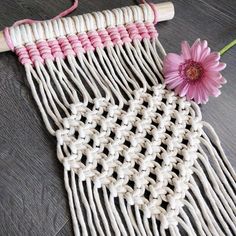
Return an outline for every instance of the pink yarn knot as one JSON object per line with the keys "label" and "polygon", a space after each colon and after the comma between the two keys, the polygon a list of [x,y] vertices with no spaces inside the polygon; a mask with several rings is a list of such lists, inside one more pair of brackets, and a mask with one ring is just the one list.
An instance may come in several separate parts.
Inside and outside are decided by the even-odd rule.
{"label": "pink yarn knot", "polygon": [[54,58],[61,58],[63,59],[65,57],[62,51],[58,41],[55,39],[50,39],[49,41],[48,39],[48,44],[51,49],[51,52]]}
{"label": "pink yarn knot", "polygon": [[69,41],[66,37],[62,37],[58,38],[58,40],[59,44],[61,48],[61,49],[65,56],[72,55],[76,56],[75,55],[75,52],[73,50],[71,45]]}
{"label": "pink yarn knot", "polygon": [[155,27],[153,23],[145,23],[146,27],[151,38],[155,38],[158,37],[158,34]]}
{"label": "pink yarn knot", "polygon": [[123,44],[123,40],[122,42],[121,37],[117,27],[111,27],[107,29],[107,31],[110,37],[112,42],[114,43],[112,44]]}
{"label": "pink yarn knot", "polygon": [[130,37],[129,38],[129,34],[126,28],[122,25],[117,27],[118,29],[118,31],[120,35],[121,39],[123,43],[131,42],[132,41]]}
{"label": "pink yarn knot", "polygon": [[43,63],[44,63],[44,59],[41,56],[36,44],[30,44],[26,45],[27,50],[29,54],[30,58],[34,65],[35,61],[37,61]]}
{"label": "pink yarn knot", "polygon": [[21,47],[19,48],[15,48],[15,51],[19,59],[19,60],[23,65],[28,64],[32,64],[32,62],[30,58],[29,54],[26,48],[27,47]]}
{"label": "pink yarn knot", "polygon": [[144,23],[140,22],[141,23],[136,23],[136,27],[137,27],[139,33],[143,39],[145,38],[150,39],[150,37],[147,27],[146,29],[146,25]]}
{"label": "pink yarn knot", "polygon": [[99,31],[98,29],[98,34],[100,37],[102,42],[105,47],[112,46],[113,46],[113,43],[109,34],[108,35],[108,31],[104,29],[100,29]]}
{"label": "pink yarn knot", "polygon": [[130,37],[132,40],[142,40],[142,39],[141,35],[140,35],[137,27],[135,23],[131,23],[133,24],[128,24],[126,27]]}
{"label": "pink yarn knot", "polygon": [[43,40],[43,41],[36,42],[38,43],[36,45],[40,53],[41,57],[45,60],[45,59],[49,59],[53,60],[54,58],[52,54],[51,49],[49,46],[47,41]]}
{"label": "pink yarn knot", "polygon": [[84,50],[87,51],[93,51],[94,49],[93,45],[91,43],[87,34],[86,33],[82,33],[78,35],[78,37],[81,43]]}
{"label": "pink yarn knot", "polygon": [[97,31],[91,31],[87,33],[88,35],[88,37],[93,47],[95,48],[100,47],[98,48],[103,48],[103,45],[102,40]]}
{"label": "pink yarn knot", "polygon": [[72,48],[76,54],[80,52],[83,52],[84,54],[85,51],[82,46],[81,41],[80,43],[79,39],[77,35],[70,35],[68,36],[67,37],[68,41],[70,42]]}

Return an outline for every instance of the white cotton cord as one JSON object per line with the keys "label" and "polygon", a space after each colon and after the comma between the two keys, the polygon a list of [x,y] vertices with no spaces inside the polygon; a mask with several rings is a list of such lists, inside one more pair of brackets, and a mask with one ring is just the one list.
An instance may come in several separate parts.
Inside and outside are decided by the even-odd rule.
{"label": "white cotton cord", "polygon": [[141,218],[140,211],[139,207],[136,205],[134,205],[136,220],[137,220],[137,224],[141,233],[142,236],[146,236],[147,235],[145,229]]}
{"label": "white cotton cord", "polygon": [[185,221],[184,223],[184,219],[183,221],[179,216],[177,219],[179,224],[180,224],[187,234],[187,235],[192,236],[197,236],[195,232],[192,231],[188,224],[187,225]]}
{"label": "white cotton cord", "polygon": [[212,140],[215,145],[216,145],[219,150],[224,163],[225,163],[227,168],[228,168],[229,172],[232,176],[234,180],[235,183],[236,181],[236,174],[234,169],[230,163],[224,152],[222,147],[221,144],[220,140],[212,126],[208,123],[203,121],[203,123],[202,121],[204,127],[208,129],[213,136],[213,140]]}
{"label": "white cotton cord", "polygon": [[97,235],[96,229],[95,229],[93,220],[92,215],[92,214],[89,203],[88,202],[87,198],[84,192],[83,181],[79,180],[78,179],[78,184],[79,190],[81,197],[82,202],[86,211],[87,218],[87,222],[86,223],[88,226],[90,230],[90,234],[93,236]]}
{"label": "white cotton cord", "polygon": [[[83,70],[78,64],[75,58],[72,56],[73,57],[69,57],[68,60],[70,67],[76,79],[80,81],[79,83],[83,86],[79,85],[78,88],[81,92],[83,95],[84,99],[83,103],[86,104],[89,102],[92,102],[94,98],[98,98],[102,96],[101,95],[98,91],[98,89],[93,79],[92,80],[92,75],[86,71]],[[84,84],[84,79],[88,85],[88,86],[85,87]],[[93,96],[90,95],[90,89],[92,90],[93,94]],[[79,74],[80,72],[81,76]],[[66,67],[66,64],[65,65]]]}
{"label": "white cotton cord", "polygon": [[[159,62],[162,68],[163,64],[163,60],[162,59],[164,58],[162,54],[161,58],[158,52],[157,44],[156,40],[158,40],[158,38],[154,38],[156,39],[152,39],[150,42],[150,43],[152,46],[153,50],[151,50],[152,53],[154,58],[156,58]],[[147,41],[149,41],[148,39]]]}
{"label": "white cotton cord", "polygon": [[60,95],[62,99],[62,103],[58,97],[56,92],[52,86],[50,78],[50,76],[45,76],[45,78],[47,82],[49,88],[53,96],[53,97],[59,106],[63,111],[66,116],[69,116],[69,112],[66,107],[65,100],[62,98],[66,97],[62,95],[64,95],[63,90],[60,85],[57,79],[53,70],[54,65],[52,60],[46,60],[46,64],[53,81],[56,86],[57,90],[58,90]]}
{"label": "white cotton cord", "polygon": [[[187,225],[188,225],[189,230],[191,233],[191,235],[196,235],[196,234],[193,227],[191,222],[188,216],[182,208],[181,207],[179,217],[183,218],[182,219],[186,224]],[[206,235],[204,234],[202,230],[201,229],[201,233],[203,233],[203,234],[200,235],[202,236]]]}
{"label": "white cotton cord", "polygon": [[124,90],[129,99],[132,99],[132,91],[133,91],[131,87],[129,86],[128,82],[133,82],[129,77],[128,75],[122,67],[118,58],[114,51],[113,47],[107,47],[107,56],[108,58],[111,62],[116,74],[118,75],[116,80],[122,89],[123,92]]}
{"label": "white cotton cord", "polygon": [[143,220],[144,226],[148,236],[153,236],[152,231],[151,231],[148,218],[144,217],[143,216]]}
{"label": "white cotton cord", "polygon": [[[33,77],[37,82],[39,87],[39,91],[41,95],[43,104],[44,105],[48,115],[49,115],[58,127],[61,128],[61,125],[56,116],[52,111],[49,105],[47,97],[45,90],[44,84],[43,83],[36,72],[32,67],[31,69],[31,73]],[[36,89],[35,91],[37,92]]]}
{"label": "white cotton cord", "polygon": [[160,226],[160,236],[166,236],[166,230],[162,227],[164,226]]}
{"label": "white cotton cord", "polygon": [[74,206],[73,197],[72,191],[69,183],[68,170],[67,171],[65,167],[64,169],[64,177],[65,187],[68,195],[70,210],[72,219],[73,227],[75,235],[76,236],[80,236],[80,232],[78,223],[76,215]]}
{"label": "white cotton cord", "polygon": [[[98,98],[102,96],[101,95],[92,76],[88,71],[89,70],[84,71],[78,64],[76,60],[73,56],[72,56],[68,58],[68,61],[71,67],[73,73],[77,79],[78,80],[81,82],[79,83],[83,85],[81,86],[80,84],[78,88],[79,88],[85,98],[84,104],[87,104],[88,100],[91,103],[94,98]],[[88,91],[91,89],[93,92],[94,96],[91,97]],[[83,81],[84,79],[89,86],[89,88],[87,85],[86,89],[83,83]],[[78,71],[81,75],[81,79],[80,77],[78,73]]]}
{"label": "white cotton cord", "polygon": [[[107,88],[103,82],[102,77],[98,72],[89,54],[87,55],[88,59],[88,61],[84,55],[78,54],[77,56],[79,60],[82,67],[88,73],[86,74],[90,74],[89,78],[93,80],[91,82],[87,81],[87,82],[92,83],[92,86],[91,86],[94,92],[96,98],[102,97],[102,96],[97,86],[96,85],[95,80],[99,84],[104,91],[105,93],[106,100],[110,100],[113,105],[115,103],[114,100],[114,99],[109,88]],[[94,76],[94,80],[93,78]]]}
{"label": "white cotton cord", "polygon": [[128,235],[125,228],[121,218],[116,208],[114,201],[114,198],[111,194],[109,198],[111,208],[116,220],[118,226],[122,235],[127,236],[128,236]]}
{"label": "white cotton cord", "polygon": [[143,58],[141,57],[140,56],[137,52],[137,50],[134,46],[130,46],[130,50],[129,51],[134,54],[133,55],[138,63],[139,67],[141,68],[144,73],[152,83],[152,86],[156,84],[154,78],[156,77],[151,68],[147,64]]}
{"label": "white cotton cord", "polygon": [[170,236],[177,236],[181,235],[177,233],[179,232],[175,229],[178,228],[172,225],[170,225],[169,228]]}
{"label": "white cotton cord", "polygon": [[[116,87],[120,90],[121,87],[122,91],[123,92],[130,98],[128,99],[132,99],[132,95],[130,93],[122,83],[122,81],[117,76],[115,70],[117,67],[116,63],[111,64],[111,57],[110,60],[106,54],[103,49],[97,48],[97,52],[99,56],[101,62],[103,62],[103,65],[107,65],[108,71],[107,69],[108,74],[107,74],[112,84],[114,79],[114,86],[118,86]],[[125,102],[127,102],[126,99]],[[109,72],[110,70],[110,74]],[[119,87],[120,85],[120,89]],[[120,92],[121,94],[121,91]]]}
{"label": "white cotton cord", "polygon": [[[109,57],[113,57],[114,67],[116,62],[117,68],[117,72],[118,70],[119,75],[122,80],[123,83],[129,91],[130,92],[134,91],[132,90],[134,89],[138,89],[138,83],[135,81],[133,76],[128,68],[125,63],[121,61],[114,48],[115,47],[109,46],[111,47],[107,47],[107,49]],[[129,84],[130,84],[134,87],[132,89]]]}
{"label": "white cotton cord", "polygon": [[[32,74],[33,69],[31,65],[25,65],[27,79],[31,89],[32,93],[33,96],[41,113],[43,120],[48,131],[53,135],[55,135],[55,132],[51,125],[46,112],[41,102],[41,99],[39,97],[33,81],[31,72]],[[39,81],[39,87],[42,87],[42,85]]]}
{"label": "white cotton cord", "polygon": [[163,77],[158,69],[158,67],[154,61],[150,54],[148,54],[146,49],[144,49],[140,41],[139,40],[135,40],[133,43],[135,47],[137,52],[140,56],[140,58],[144,58],[145,59],[144,62],[148,61],[147,62],[149,63],[144,63],[148,66],[157,74],[158,78],[160,78],[160,80],[159,82],[155,75],[152,81],[154,85],[157,85],[164,80]]}
{"label": "white cotton cord", "polygon": [[42,82],[46,93],[51,106],[58,120],[58,122],[62,122],[62,117],[57,107],[56,102],[61,108],[64,107],[63,105],[58,98],[58,97],[51,85],[51,81],[50,77],[47,72],[44,66],[40,63],[36,63],[35,67],[37,72],[38,72],[39,77],[39,79],[40,77]]}
{"label": "white cotton cord", "polygon": [[[101,51],[98,47],[97,50],[97,51],[99,62],[97,59],[94,55],[95,54],[92,54],[92,58],[99,73],[100,75],[101,73],[102,77],[111,90],[115,95],[118,100],[122,101],[119,106],[123,106],[123,102],[124,104],[126,101],[124,97],[122,95],[117,83],[115,82],[114,77],[117,77],[114,75],[114,71],[110,65],[109,63],[107,67],[107,65],[104,60],[102,50]],[[100,65],[101,63],[101,67]]]}
{"label": "white cotton cord", "polygon": [[[97,78],[97,74],[95,73],[94,75],[94,71],[84,55],[80,53],[81,54],[77,54],[77,58],[79,59],[80,65],[78,64],[76,60],[74,60],[74,65],[77,70],[82,74],[86,82],[92,90],[94,95],[94,98],[100,98],[102,97],[101,93],[98,88],[96,84],[95,79]],[[80,66],[81,64],[81,68]]]}
{"label": "white cotton cord", "polygon": [[[209,230],[207,224],[206,226],[205,219],[204,220],[203,216],[199,210],[195,202],[194,203],[192,198],[188,200],[190,201],[184,200],[183,201],[183,202],[185,206],[188,210],[193,218],[194,221],[199,233],[203,236],[205,235],[210,236],[212,236],[212,234]],[[184,211],[184,209],[179,210],[182,211]]]}
{"label": "white cotton cord", "polygon": [[132,211],[132,206],[128,204],[127,207],[128,214],[130,218],[132,224],[135,230],[136,234],[136,235],[141,236],[141,234],[135,219],[134,215]]}
{"label": "white cotton cord", "polygon": [[63,103],[63,107],[61,107],[62,109],[65,113],[67,117],[69,116],[69,112],[68,112],[67,108],[69,108],[69,103],[63,90],[63,85],[61,84],[61,80],[60,76],[57,77],[55,72],[60,73],[56,68],[53,62],[48,60],[47,60],[46,64],[53,81],[59,94],[61,98]]}
{"label": "white cotton cord", "polygon": [[[218,176],[215,172],[206,156],[207,155],[200,155],[199,153],[198,158],[202,163],[206,169],[208,175],[211,181],[213,187],[215,191],[220,197],[223,202],[230,207],[230,210],[234,212],[235,216],[236,214],[236,208],[235,206],[236,198],[234,199],[233,199],[228,195],[227,190],[222,183]],[[200,168],[200,164],[197,163],[195,164],[198,169]]]}
{"label": "white cotton cord", "polygon": [[[231,209],[227,209],[227,205],[223,205],[215,193],[212,189],[211,185],[207,179],[208,178],[204,178],[204,172],[199,170],[197,170],[195,169],[194,171],[198,177],[204,189],[204,191],[208,198],[210,202],[215,213],[219,219],[221,223],[227,231],[227,232],[231,232],[230,231],[225,221],[229,224],[232,229],[236,232],[236,228],[234,224],[235,221],[236,223],[236,217],[232,215],[234,214],[228,215],[228,214],[225,209],[226,208],[229,212],[230,210]],[[193,183],[197,184],[196,183],[193,179]],[[231,220],[229,216],[233,217],[232,218],[232,220]],[[224,216],[225,220],[223,219]]]}
{"label": "white cotton cord", "polygon": [[120,230],[116,221],[116,219],[112,210],[109,200],[106,188],[105,186],[102,187],[103,193],[104,201],[108,215],[110,219],[111,225],[116,236],[121,236],[121,234]]}
{"label": "white cotton cord", "polygon": [[142,64],[149,75],[149,79],[151,80],[153,85],[157,85],[158,83],[158,81],[154,73],[154,71],[157,71],[157,68],[155,64],[154,66],[151,60],[147,55],[147,53],[144,53],[144,55],[142,50],[143,48],[139,40],[134,40],[133,42],[133,46],[132,50],[137,57],[138,57],[141,62],[140,63]]}
{"label": "white cotton cord", "polygon": [[[104,83],[104,80],[103,75],[100,74],[98,69],[95,64],[94,65],[93,59],[90,54],[90,53],[87,54],[88,60],[85,60],[86,65],[91,72],[93,73],[95,81],[98,83],[103,90],[105,94],[106,100],[110,100],[112,104],[115,104],[115,99],[112,93],[112,91],[108,84],[108,87],[105,81]],[[92,54],[93,56],[93,52],[91,52]]]}
{"label": "white cotton cord", "polygon": [[[132,69],[128,63],[126,63],[126,62],[123,58],[121,54],[121,51],[118,45],[115,45],[115,48],[111,50],[112,53],[118,57],[118,63],[120,63],[120,67],[125,71],[124,74],[127,73],[128,77],[128,82],[132,85],[134,89],[139,89],[140,87],[135,77],[137,76],[138,72],[136,70],[132,71]],[[130,64],[130,61],[129,62]]]}
{"label": "white cotton cord", "polygon": [[[37,72],[38,78],[42,82],[44,90],[45,93],[42,94],[42,96],[44,96],[43,94],[45,94],[45,99],[44,97],[45,102],[45,106],[47,109],[47,110],[51,115],[55,122],[59,127],[59,128],[63,128],[62,127],[60,123],[62,122],[62,118],[53,99],[50,89],[49,89],[45,80],[45,76],[42,72],[41,65],[37,63],[36,62],[35,68]],[[47,74],[46,76],[48,76]]]}
{"label": "white cotton cord", "polygon": [[[214,235],[218,236],[219,234],[216,230],[212,221],[212,218],[208,216],[207,210],[206,208],[202,208],[201,205],[199,210],[199,207],[195,201],[191,193],[187,192],[186,195],[187,199],[191,205],[194,209],[194,211],[190,211],[192,214],[193,216],[195,211],[196,213],[198,218],[201,222],[201,223],[204,228],[206,233],[210,236]],[[203,226],[207,225],[206,226],[206,227]]]}
{"label": "white cotton cord", "polygon": [[[113,93],[119,102],[119,107],[123,107],[123,106],[126,101],[124,97],[122,95],[118,86],[114,81],[112,76],[103,59],[102,60],[102,56],[100,54],[99,57],[100,60],[99,63],[97,59],[92,52],[89,54],[87,55],[91,56],[91,58],[100,75],[102,76],[102,80],[103,80],[105,84],[107,84],[110,89]],[[102,67],[100,66],[102,65]],[[100,64],[101,62],[101,65]]]}
{"label": "white cotton cord", "polygon": [[49,103],[47,95],[50,97],[51,95],[47,87],[46,85],[45,87],[45,82],[43,77],[41,74],[41,78],[36,72],[35,69],[31,67],[31,73],[33,77],[37,82],[39,86],[39,93],[40,91],[42,101],[45,108],[47,112],[47,113],[52,119],[58,127],[58,128],[62,128],[62,127],[58,118],[53,111],[52,111],[50,106]]}
{"label": "white cotton cord", "polygon": [[107,217],[106,216],[103,209],[103,205],[101,203],[99,194],[98,190],[96,186],[94,186],[94,192],[93,190],[94,196],[94,198],[99,212],[102,219],[103,224],[106,232],[106,236],[111,236],[111,233]]}
{"label": "white cotton cord", "polygon": [[81,226],[82,235],[84,236],[88,236],[89,235],[87,229],[82,210],[78,192],[76,184],[76,178],[74,170],[71,170],[71,181],[72,189],[74,200],[76,212],[77,213],[77,217],[78,221]]}
{"label": "white cotton cord", "polygon": [[222,160],[222,156],[220,156],[215,148],[210,141],[207,135],[203,132],[203,137],[209,142],[205,142],[205,145],[209,151],[210,149],[212,153],[213,151],[215,158],[216,156],[216,161],[218,162],[220,167],[225,175],[226,175],[229,180],[231,184],[234,188],[236,191],[236,184],[235,177],[236,179],[235,173],[231,173],[226,165]]}
{"label": "white cotton cord", "polygon": [[[72,84],[65,75],[62,66],[63,60],[59,58],[56,58],[56,66],[57,66],[56,70],[54,70],[58,77],[58,79],[62,87],[65,91],[64,90],[66,97],[63,99],[66,99],[66,105],[67,103],[69,107],[71,103],[77,103],[79,100],[77,93],[77,92]],[[68,101],[69,98],[72,101]]]}
{"label": "white cotton cord", "polygon": [[195,197],[198,202],[201,209],[204,213],[204,214],[207,219],[210,218],[212,219],[213,228],[219,233],[219,235],[223,236],[224,234],[223,232],[216,221],[215,220],[214,215],[213,217],[212,213],[207,204],[202,196],[202,195],[197,185],[193,184],[190,183],[189,186]]}
{"label": "white cotton cord", "polygon": [[149,58],[151,58],[152,59],[155,66],[156,68],[156,65],[158,69],[157,74],[159,76],[160,82],[163,82],[164,81],[164,77],[163,76],[160,72],[162,72],[163,69],[162,62],[156,50],[156,48],[154,48],[149,39],[144,38],[143,41],[145,49],[142,49],[142,51],[146,52],[148,54]]}
{"label": "white cotton cord", "polygon": [[64,62],[62,59],[62,66],[65,71],[69,76],[69,77],[73,82],[76,86],[76,88],[82,96],[83,101],[80,102],[83,102],[85,105],[88,104],[89,99],[91,102],[91,98],[80,77],[76,70],[74,69],[73,62],[75,61],[74,56],[68,56],[67,58],[69,63],[71,67],[72,68],[68,68],[68,66]]}
{"label": "white cotton cord", "polygon": [[[209,184],[213,187],[212,188],[214,191],[218,196],[228,213],[231,217],[233,220],[233,217],[236,223],[236,209],[235,209],[236,207],[232,200],[228,195],[225,189],[221,187],[223,186],[222,185],[219,180],[216,174],[214,177],[212,171],[209,167],[209,162],[207,166],[207,164],[205,164],[204,168],[205,166],[208,175],[211,181]],[[205,172],[202,169],[200,165],[196,160],[195,162],[195,166],[199,173],[200,171],[201,175],[204,175]],[[218,184],[219,182],[221,185],[220,187]],[[232,212],[234,211],[235,213]]]}
{"label": "white cotton cord", "polygon": [[[220,176],[221,180],[224,184],[229,194],[233,199],[235,198],[235,194],[234,191],[230,185],[231,184],[232,184],[233,187],[235,184],[234,179],[233,181],[232,177],[225,168],[225,166],[224,165],[220,165],[218,159],[216,158],[217,154],[216,152],[215,154],[213,147],[211,147],[209,143],[211,141],[206,141],[206,139],[201,139],[201,143],[206,147],[212,158],[211,160],[214,162],[216,167],[215,168],[216,173]],[[230,180],[230,184],[229,183],[226,177]],[[207,138],[206,136],[205,138]]]}
{"label": "white cotton cord", "polygon": [[[204,189],[210,203],[217,218],[222,226],[224,230],[227,234],[228,235],[232,235],[232,234],[227,224],[228,223],[232,228],[236,233],[236,231],[233,229],[235,228],[234,224],[225,213],[224,209],[220,206],[220,202],[212,196],[208,189],[205,187]],[[194,183],[192,184],[197,185],[197,183],[192,178],[191,183]],[[222,215],[226,218],[227,222],[226,224],[226,222],[222,216]]]}
{"label": "white cotton cord", "polygon": [[[131,47],[134,47],[130,44],[132,43],[126,43],[124,44],[125,48],[125,52],[124,52],[128,57],[129,58],[128,60],[132,61],[133,67],[139,71],[142,75],[142,77],[140,77],[143,89],[147,89],[148,87],[148,90],[151,86],[148,84],[146,79],[145,76],[146,74],[148,77],[147,73],[148,73],[142,64],[140,66],[140,59],[138,62],[138,57],[136,52],[136,55],[133,55],[133,50],[131,50]],[[143,72],[144,70],[144,74]]]}
{"label": "white cotton cord", "polygon": [[135,236],[136,235],[134,229],[133,225],[132,224],[131,219],[129,217],[125,204],[123,196],[119,196],[119,202],[122,214],[123,214],[125,221],[129,231],[129,235],[131,236]]}
{"label": "white cotton cord", "polygon": [[159,231],[157,224],[156,220],[157,222],[157,220],[155,215],[151,217],[152,223],[153,232],[155,236],[160,236]]}
{"label": "white cotton cord", "polygon": [[[129,74],[132,79],[137,83],[139,89],[140,88],[142,87],[144,90],[145,91],[147,90],[147,86],[149,86],[147,83],[147,82],[140,69],[141,68],[138,68],[137,64],[135,61],[133,56],[130,57],[130,59],[127,53],[126,53],[121,45],[115,45],[115,49],[118,56],[123,66]],[[143,85],[141,86],[140,87],[140,82]]]}
{"label": "white cotton cord", "polygon": [[162,59],[163,58],[167,55],[164,48],[160,42],[158,38],[156,38],[155,42],[157,46],[157,47],[160,51],[162,55]]}
{"label": "white cotton cord", "polygon": [[100,222],[96,208],[96,206],[94,202],[93,195],[91,180],[89,179],[86,180],[86,181],[88,197],[89,197],[89,204],[91,208],[93,215],[93,216],[95,223],[98,233],[99,236],[105,236],[105,235],[102,228],[100,224]]}

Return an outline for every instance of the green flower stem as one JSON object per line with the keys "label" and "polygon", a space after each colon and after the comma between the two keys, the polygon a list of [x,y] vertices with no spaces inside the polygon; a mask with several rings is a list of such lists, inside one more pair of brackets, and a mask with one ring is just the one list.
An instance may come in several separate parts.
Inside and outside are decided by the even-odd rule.
{"label": "green flower stem", "polygon": [[219,51],[219,52],[221,56],[230,49],[234,46],[236,45],[236,39],[234,40],[228,44],[223,48]]}

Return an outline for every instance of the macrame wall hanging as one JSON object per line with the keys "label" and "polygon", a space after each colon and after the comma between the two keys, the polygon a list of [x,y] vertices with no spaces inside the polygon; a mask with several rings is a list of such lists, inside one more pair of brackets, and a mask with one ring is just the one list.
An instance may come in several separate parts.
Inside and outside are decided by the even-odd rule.
{"label": "macrame wall hanging", "polygon": [[[52,20],[37,22],[30,20],[23,20],[4,30],[4,41],[2,47],[8,47],[14,51],[25,68],[28,82],[48,131],[57,138],[57,157],[64,167],[64,178],[75,235],[159,235],[164,236],[195,235],[232,236],[236,234],[236,221],[235,172],[226,157],[216,134],[211,126],[202,120],[201,112],[198,105],[194,102],[178,96],[172,91],[167,89],[163,81],[163,59],[166,54],[159,40],[155,24],[162,19],[163,6],[169,6],[173,9],[171,4],[157,5],[149,3],[77,16],[62,18],[77,6],[77,0],[73,7]],[[173,11],[170,12],[166,19],[173,17]]]}

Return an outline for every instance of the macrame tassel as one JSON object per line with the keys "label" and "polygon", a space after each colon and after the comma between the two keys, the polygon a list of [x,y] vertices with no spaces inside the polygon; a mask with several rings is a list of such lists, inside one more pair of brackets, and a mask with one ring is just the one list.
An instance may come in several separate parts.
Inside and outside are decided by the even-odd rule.
{"label": "macrame tassel", "polygon": [[185,235],[218,236],[225,235],[232,236],[236,234],[236,195],[236,175],[221,146],[219,139],[211,126],[202,120],[200,108],[193,102],[189,102],[184,98],[177,97],[173,92],[167,90],[163,84],[162,68],[165,51],[158,39],[158,35],[153,23],[156,14],[148,3],[140,6],[130,7],[75,17],[12,27],[10,31],[15,50],[26,70],[27,78],[34,98],[42,115],[43,120],[49,132],[57,138],[57,157],[64,166],[64,177],[75,235],[101,235],[176,236]]}

